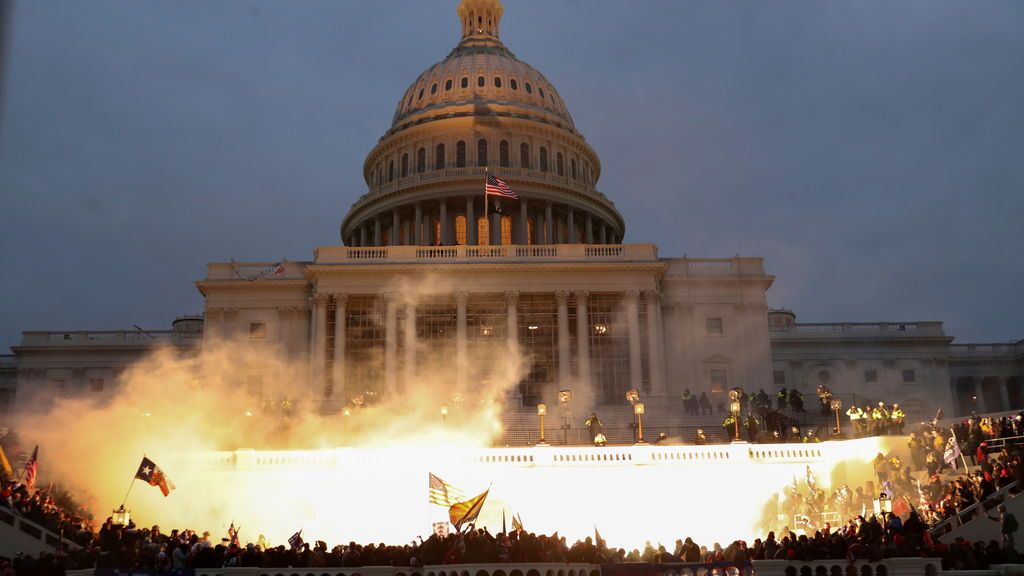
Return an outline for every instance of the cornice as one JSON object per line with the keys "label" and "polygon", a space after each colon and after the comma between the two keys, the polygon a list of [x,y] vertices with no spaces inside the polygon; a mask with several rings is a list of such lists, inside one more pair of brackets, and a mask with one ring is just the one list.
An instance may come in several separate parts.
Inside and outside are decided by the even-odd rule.
{"label": "cornice", "polygon": [[333,265],[314,265],[306,268],[307,277],[327,276],[339,274],[416,273],[457,272],[473,273],[480,272],[494,272],[514,274],[532,270],[539,271],[565,271],[580,272],[589,271],[612,272],[649,272],[660,274],[668,266],[661,262],[511,262],[489,263],[470,263],[466,264],[431,262],[427,263],[402,263],[386,264],[376,263]]}
{"label": "cornice", "polygon": [[195,285],[204,296],[207,296],[206,290],[213,288],[222,289],[239,289],[243,288],[248,289],[268,289],[291,288],[301,288],[310,286],[308,280],[304,279],[289,279],[283,280],[278,279],[274,280],[204,280],[196,281]]}

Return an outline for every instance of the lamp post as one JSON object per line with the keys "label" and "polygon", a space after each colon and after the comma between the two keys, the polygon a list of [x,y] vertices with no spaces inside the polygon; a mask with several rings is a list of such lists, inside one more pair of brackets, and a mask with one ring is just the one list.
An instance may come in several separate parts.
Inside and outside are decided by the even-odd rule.
{"label": "lamp post", "polygon": [[117,509],[113,510],[111,518],[114,525],[121,526],[127,526],[130,522],[130,511],[126,509],[123,504]]}
{"label": "lamp post", "polygon": [[878,497],[878,498],[873,501],[873,506],[875,514],[882,514],[884,519],[886,514],[892,514],[892,501],[886,492],[881,492]]}
{"label": "lamp post", "polygon": [[440,411],[442,418],[443,422],[447,422],[446,421],[449,409],[447,403],[443,403],[441,406]]}
{"label": "lamp post", "polygon": [[840,412],[842,407],[842,403],[840,399],[834,398],[831,401],[831,409],[834,411],[836,420],[836,434],[838,437],[841,433]]}
{"label": "lamp post", "polygon": [[572,396],[572,390],[562,390],[558,392],[558,399],[561,406],[563,421],[561,428],[563,433],[563,445],[568,445],[568,431],[571,426],[568,406]]}
{"label": "lamp post", "polygon": [[540,439],[536,446],[549,446],[545,439],[545,433],[544,418],[546,414],[546,404],[540,402],[537,406],[537,412],[539,417],[540,423]]}
{"label": "lamp post", "polygon": [[740,401],[737,399],[735,399],[730,402],[730,411],[734,418],[735,430],[734,442],[739,442],[740,440],[739,421],[740,417],[741,405]]}
{"label": "lamp post", "polygon": [[[627,391],[625,395],[626,399],[634,408],[634,416],[632,426],[631,426],[635,441],[638,441],[637,432],[637,423],[638,415],[635,410],[635,406],[638,404],[640,399],[638,390],[634,388]],[[642,439],[641,435],[640,439]]]}
{"label": "lamp post", "polygon": [[641,402],[637,402],[633,407],[634,414],[637,418],[637,424],[638,438],[635,444],[647,444],[643,437],[642,417],[645,411],[645,405]]}

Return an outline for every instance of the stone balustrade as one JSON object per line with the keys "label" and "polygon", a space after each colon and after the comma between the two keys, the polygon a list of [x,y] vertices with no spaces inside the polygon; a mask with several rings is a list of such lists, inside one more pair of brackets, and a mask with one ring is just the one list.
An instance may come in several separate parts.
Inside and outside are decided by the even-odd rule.
{"label": "stone balustrade", "polygon": [[19,347],[59,347],[63,346],[72,347],[79,347],[84,345],[103,346],[151,346],[155,344],[171,344],[196,345],[202,338],[202,332],[180,332],[169,330],[125,331],[77,331],[69,332],[29,331],[23,332],[23,339]]}
{"label": "stone balustrade", "polygon": [[864,337],[895,338],[945,337],[941,322],[875,323],[858,323],[847,322],[843,323],[796,323],[788,325],[771,326],[769,330],[773,339],[799,339],[808,337],[821,338],[860,338]]}

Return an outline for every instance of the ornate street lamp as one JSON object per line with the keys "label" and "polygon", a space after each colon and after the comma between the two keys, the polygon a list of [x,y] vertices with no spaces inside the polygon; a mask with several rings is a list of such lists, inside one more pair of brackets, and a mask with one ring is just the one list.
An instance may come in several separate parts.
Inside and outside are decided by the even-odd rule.
{"label": "ornate street lamp", "polygon": [[642,418],[646,408],[642,402],[638,402],[633,405],[634,416],[635,415],[637,419],[638,438],[635,444],[648,444],[643,438]]}
{"label": "ornate street lamp", "polygon": [[547,408],[545,403],[539,403],[537,406],[537,413],[539,417],[540,423],[540,441],[535,445],[540,446],[549,446],[545,439],[545,433],[544,418],[546,414],[546,410]]}
{"label": "ornate street lamp", "polygon": [[563,445],[567,445],[568,430],[571,428],[569,410],[568,406],[572,396],[572,391],[567,389],[558,392],[558,399],[561,406],[561,410],[563,418],[563,423],[561,427],[563,434]]}
{"label": "ornate street lamp", "polygon": [[885,514],[892,514],[892,501],[886,492],[881,492],[878,497],[878,498],[873,501],[873,506],[875,514],[883,514],[883,519]]}
{"label": "ornate street lamp", "polygon": [[741,441],[740,435],[739,424],[740,415],[741,409],[741,402],[737,399],[735,399],[730,402],[730,411],[734,418],[735,430],[734,442],[738,442]]}
{"label": "ornate street lamp", "polygon": [[130,522],[130,511],[125,508],[123,504],[119,508],[112,511],[112,524],[119,526],[127,526]]}
{"label": "ornate street lamp", "polygon": [[841,433],[840,415],[840,411],[842,408],[842,401],[836,398],[832,398],[830,406],[833,411],[834,411],[836,420],[836,434],[838,437]]}

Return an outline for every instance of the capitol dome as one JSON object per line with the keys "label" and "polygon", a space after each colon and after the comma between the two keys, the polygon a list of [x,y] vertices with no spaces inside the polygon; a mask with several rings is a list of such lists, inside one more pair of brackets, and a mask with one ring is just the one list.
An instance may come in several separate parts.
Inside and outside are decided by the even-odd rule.
{"label": "capitol dome", "polygon": [[[614,204],[595,188],[600,175],[600,160],[578,131],[561,95],[542,74],[518,58],[500,41],[500,22],[504,10],[499,0],[462,0],[457,11],[462,31],[460,42],[446,57],[423,72],[400,97],[390,127],[364,161],[364,176],[369,190],[352,207],[341,226],[342,241],[349,246],[432,245],[561,244],[569,243],[612,244],[621,242],[625,225]],[[519,200],[491,197],[485,207],[483,194],[485,171],[503,179],[519,196]]]}

